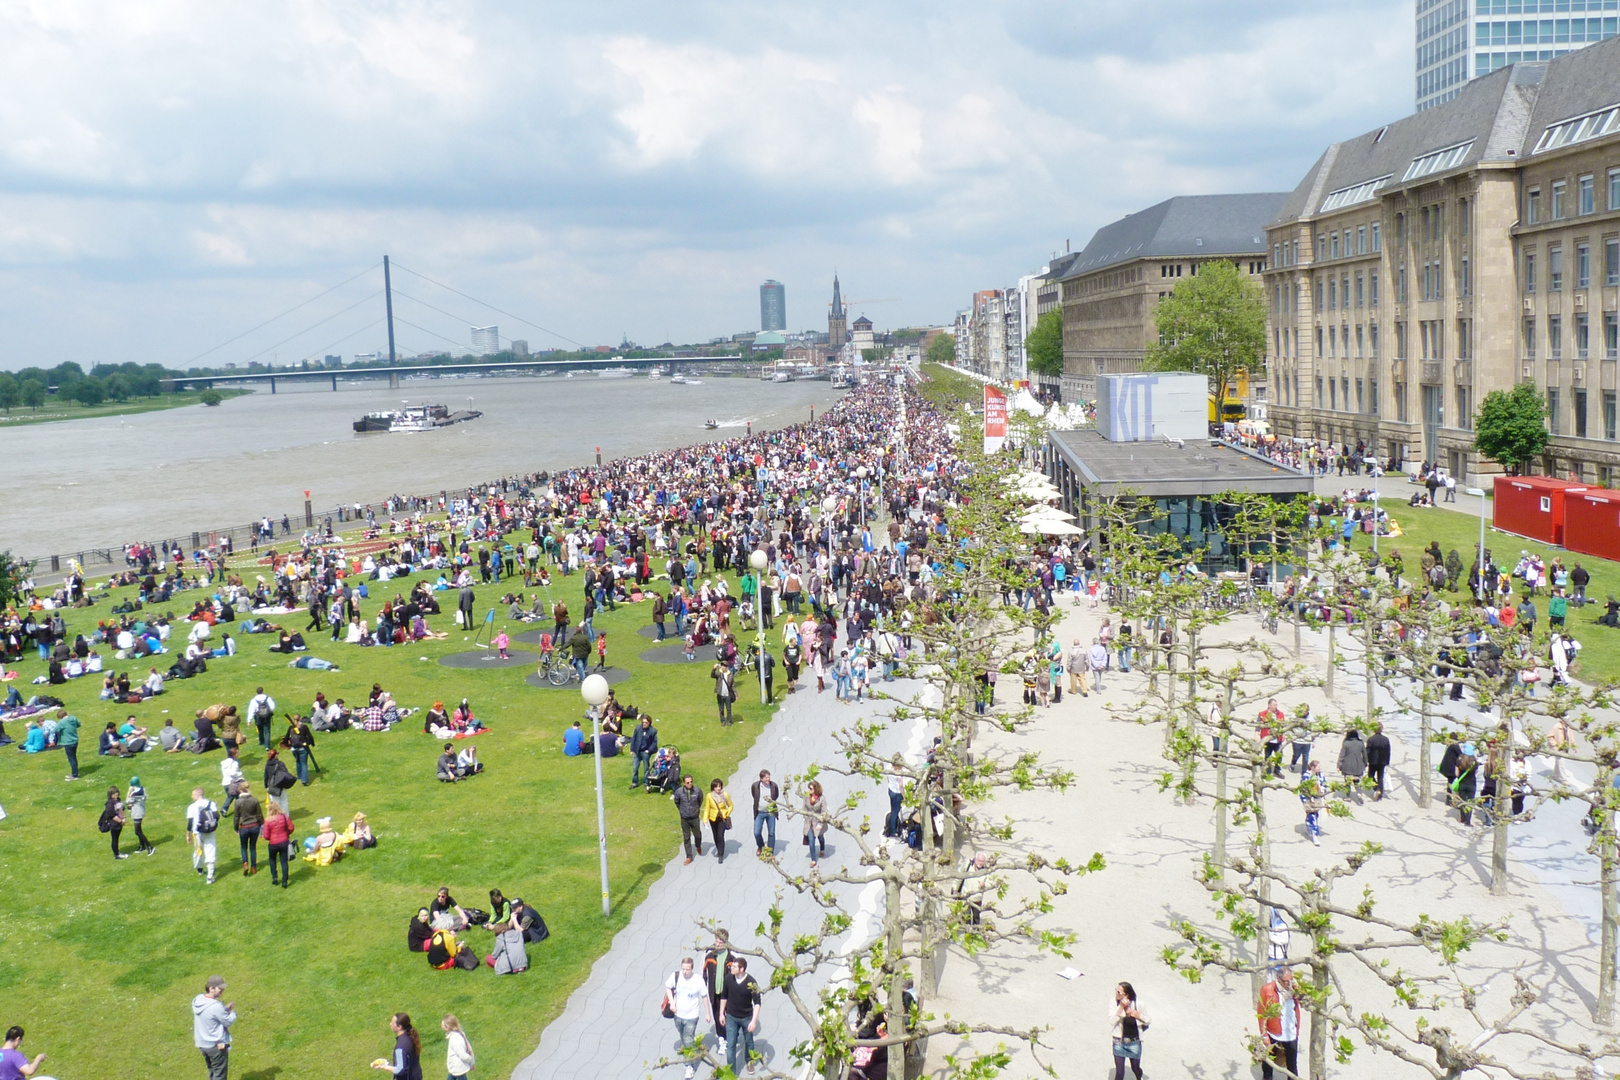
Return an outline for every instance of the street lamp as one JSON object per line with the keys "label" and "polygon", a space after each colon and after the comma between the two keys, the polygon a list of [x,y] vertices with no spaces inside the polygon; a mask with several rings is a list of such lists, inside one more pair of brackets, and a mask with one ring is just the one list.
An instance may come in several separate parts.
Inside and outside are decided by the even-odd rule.
{"label": "street lamp", "polygon": [[768,557],[764,550],[756,549],[750,554],[749,561],[755,578],[756,620],[758,636],[757,666],[760,680],[761,704],[768,704],[766,689],[766,674],[764,620],[764,602],[762,588],[762,574],[768,564]]}
{"label": "street lamp", "polygon": [[829,573],[833,557],[833,539],[830,518],[837,508],[838,500],[834,494],[828,494],[821,504],[822,514],[822,523],[827,533],[827,547],[829,559]]}
{"label": "street lamp", "polygon": [[1380,493],[1375,490],[1368,496],[1373,505],[1372,513],[1373,525],[1372,532],[1373,542],[1372,546],[1375,559],[1378,554],[1378,543],[1380,522],[1379,517],[1379,511]]}
{"label": "street lamp", "polygon": [[1485,598],[1484,593],[1485,564],[1484,547],[1486,498],[1487,494],[1482,488],[1476,487],[1465,488],[1466,494],[1478,497],[1480,501],[1479,530],[1479,540],[1477,552],[1477,571],[1476,593],[1479,600],[1483,602]]}
{"label": "street lamp", "polygon": [[864,465],[856,468],[856,475],[858,479],[857,490],[860,507],[860,518],[863,531],[865,526],[864,496],[865,490],[865,481],[869,471]]}
{"label": "street lamp", "polygon": [[592,721],[592,745],[595,764],[596,798],[598,821],[602,911],[604,916],[610,916],[610,903],[601,758],[601,747],[599,742],[601,706],[607,701],[610,692],[608,682],[602,674],[592,674],[583,680],[581,687],[581,696],[589,707],[589,714]]}

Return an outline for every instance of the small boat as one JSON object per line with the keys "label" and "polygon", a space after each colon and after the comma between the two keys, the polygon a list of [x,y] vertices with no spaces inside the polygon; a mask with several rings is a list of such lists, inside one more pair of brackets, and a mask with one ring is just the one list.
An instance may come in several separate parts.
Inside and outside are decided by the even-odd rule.
{"label": "small boat", "polygon": [[664,373],[663,369],[657,366],[653,366],[649,371],[647,377],[650,380],[657,380],[663,377]]}
{"label": "small boat", "polygon": [[671,377],[669,381],[671,385],[687,385],[688,381],[686,377],[683,374],[677,373]]}
{"label": "small boat", "polygon": [[633,373],[628,367],[616,367],[597,370],[597,374],[599,378],[608,379],[630,378]]}
{"label": "small boat", "polygon": [[774,383],[788,383],[792,381],[791,375],[786,371],[777,371],[771,381]]}
{"label": "small boat", "polygon": [[713,430],[717,429],[719,425],[717,419],[707,419],[704,424],[704,428],[708,430]]}

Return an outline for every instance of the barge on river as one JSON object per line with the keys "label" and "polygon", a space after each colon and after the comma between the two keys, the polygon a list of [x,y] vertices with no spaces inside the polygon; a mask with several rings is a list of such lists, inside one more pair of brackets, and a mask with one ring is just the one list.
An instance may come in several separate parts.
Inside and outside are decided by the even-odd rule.
{"label": "barge on river", "polygon": [[478,418],[483,414],[478,411],[462,411],[452,412],[442,405],[422,405],[395,411],[370,413],[353,423],[355,432],[411,431],[427,431]]}

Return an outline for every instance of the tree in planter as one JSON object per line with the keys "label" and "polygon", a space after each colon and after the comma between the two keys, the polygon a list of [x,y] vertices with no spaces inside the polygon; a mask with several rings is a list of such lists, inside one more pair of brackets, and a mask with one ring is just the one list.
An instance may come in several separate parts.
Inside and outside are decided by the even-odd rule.
{"label": "tree in planter", "polygon": [[1062,310],[1061,305],[1041,315],[1024,345],[1029,358],[1028,364],[1029,372],[1053,378],[1061,377],[1064,371]]}
{"label": "tree in planter", "polygon": [[1509,391],[1496,390],[1487,393],[1481,402],[1476,421],[1475,450],[1499,463],[1511,474],[1520,473],[1526,465],[1544,452],[1550,437],[1545,424],[1546,414],[1545,399],[1532,381],[1520,381]]}
{"label": "tree in planter", "polygon": [[1264,296],[1259,286],[1226,260],[1216,259],[1197,266],[1195,276],[1181,280],[1170,295],[1159,301],[1154,311],[1158,340],[1148,346],[1145,367],[1149,370],[1199,372],[1209,378],[1209,392],[1221,401],[1240,371],[1260,371],[1263,364],[1266,338]]}
{"label": "tree in planter", "polygon": [[[922,652],[909,662],[924,690],[885,719],[856,724],[838,734],[839,760],[814,764],[786,781],[779,812],[841,835],[859,856],[843,869],[800,871],[773,860],[784,887],[810,896],[825,913],[818,926],[790,926],[781,905],[773,906],[757,930],[760,954],[772,968],[770,987],[781,991],[812,1034],[789,1055],[828,1076],[847,1077],[853,1061],[871,1051],[887,1053],[897,1079],[934,1035],[1000,1035],[1041,1051],[1041,1031],[937,1016],[930,1010],[941,952],[952,943],[975,954],[1019,943],[1066,954],[1074,935],[1038,925],[1070,877],[1103,869],[1100,855],[1079,864],[1018,851],[1012,823],[992,818],[984,805],[999,791],[1066,787],[1070,774],[1044,767],[1035,754],[971,748],[980,723],[1013,732],[1033,718],[1033,709],[1007,701],[979,716],[980,688],[986,673],[1020,661],[1040,642],[1050,620],[1001,597],[1029,584],[1030,538],[1021,534],[1004,496],[1016,464],[1008,454],[986,458],[971,439],[963,443],[971,475],[946,517],[945,552],[910,633]],[[873,838],[857,794],[839,806],[808,809],[801,800],[809,781],[832,773],[880,786],[897,767],[906,789],[902,817],[915,824],[918,846]],[[926,762],[896,765],[877,750],[883,732],[896,725],[920,724],[938,736]],[[1004,1045],[955,1055],[943,1075],[977,1080],[995,1075],[1008,1061]],[[878,889],[877,932],[869,945],[854,947],[839,941],[855,924],[859,895],[870,885]],[[874,1027],[879,1014],[886,1025],[881,1036]]]}

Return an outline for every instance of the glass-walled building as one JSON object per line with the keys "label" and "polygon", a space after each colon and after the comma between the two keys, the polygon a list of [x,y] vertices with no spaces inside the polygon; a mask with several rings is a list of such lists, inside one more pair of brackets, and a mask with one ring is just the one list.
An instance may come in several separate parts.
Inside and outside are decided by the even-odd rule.
{"label": "glass-walled building", "polygon": [[1471,79],[1521,61],[1545,61],[1620,34],[1620,0],[1416,0],[1416,109],[1422,111],[1449,100]]}

